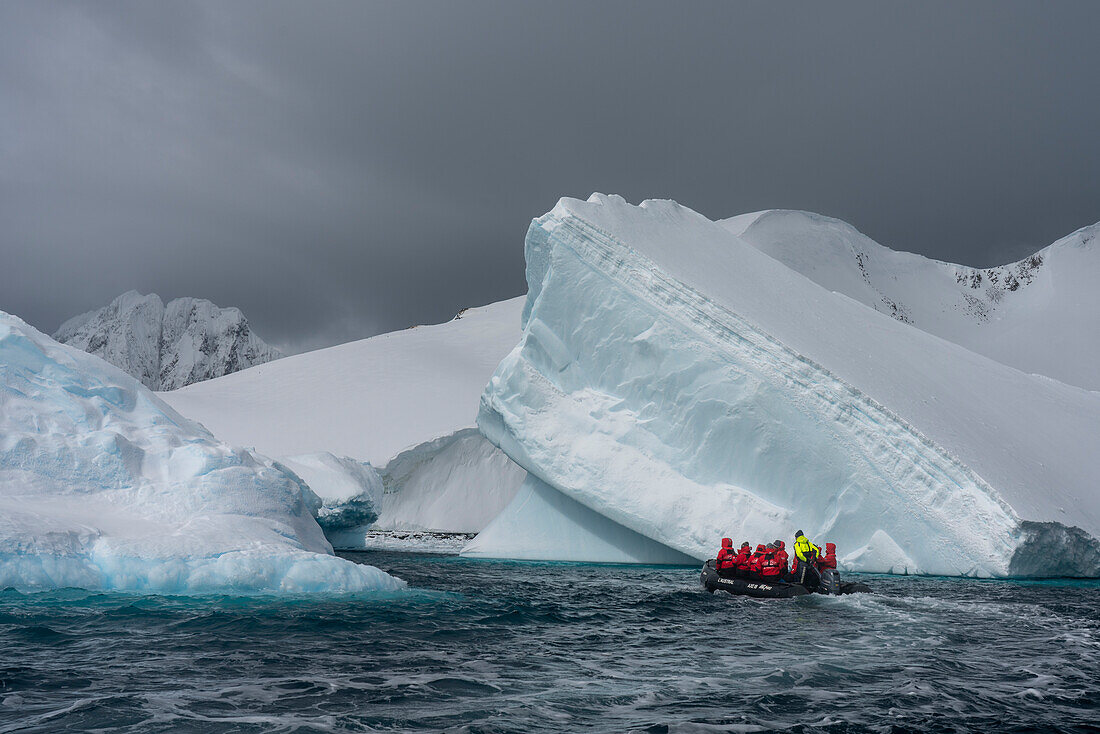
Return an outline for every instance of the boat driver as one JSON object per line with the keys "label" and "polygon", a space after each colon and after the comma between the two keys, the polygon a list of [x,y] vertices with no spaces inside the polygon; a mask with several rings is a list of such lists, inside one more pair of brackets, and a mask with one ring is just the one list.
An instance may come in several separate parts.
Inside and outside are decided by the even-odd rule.
{"label": "boat driver", "polygon": [[810,591],[814,591],[820,583],[820,574],[816,567],[816,561],[820,554],[820,548],[815,545],[803,534],[802,530],[798,530],[795,535],[794,550],[797,561],[797,566],[794,572],[795,581],[804,586]]}

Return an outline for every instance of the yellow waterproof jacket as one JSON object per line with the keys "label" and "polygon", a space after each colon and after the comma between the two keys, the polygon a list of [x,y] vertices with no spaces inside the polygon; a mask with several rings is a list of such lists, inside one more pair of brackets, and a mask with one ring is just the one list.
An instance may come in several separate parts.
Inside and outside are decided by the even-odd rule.
{"label": "yellow waterproof jacket", "polygon": [[821,552],[820,548],[810,542],[806,536],[802,535],[795,539],[794,548],[795,554],[797,558],[803,561],[809,561],[814,554],[820,556]]}

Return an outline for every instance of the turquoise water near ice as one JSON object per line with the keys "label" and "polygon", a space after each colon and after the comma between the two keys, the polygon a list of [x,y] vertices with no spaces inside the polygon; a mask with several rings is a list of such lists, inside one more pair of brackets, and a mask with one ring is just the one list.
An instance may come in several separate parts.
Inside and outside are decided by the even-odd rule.
{"label": "turquoise water near ice", "polygon": [[606,732],[828,731],[1095,731],[1100,720],[1100,581],[1005,582],[934,578],[862,576],[878,593],[848,597],[754,600],[700,591],[697,569],[473,561],[451,557],[375,552],[343,555],[397,573],[414,588],[407,593],[351,598],[266,598],[133,596],[72,590],[35,594],[0,591],[0,732],[104,731],[149,732],[583,731]]}

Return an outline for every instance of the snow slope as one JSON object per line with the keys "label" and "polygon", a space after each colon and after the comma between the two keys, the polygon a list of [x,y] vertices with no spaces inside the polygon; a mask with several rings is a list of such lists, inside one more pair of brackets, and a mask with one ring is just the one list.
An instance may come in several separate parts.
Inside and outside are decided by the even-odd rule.
{"label": "snow slope", "polygon": [[480,308],[468,309],[449,323],[414,328],[286,358],[160,396],[181,413],[202,423],[221,439],[236,445],[252,446],[272,457],[290,457],[325,452],[371,464],[385,488],[377,523],[380,528],[477,532],[508,503],[523,479],[523,472],[475,431],[479,397],[495,367],[518,340],[522,297]]}
{"label": "snow slope", "polygon": [[220,308],[209,301],[191,298],[179,298],[164,304],[156,293],[145,296],[129,290],[104,308],[77,316],[65,322],[54,335],[54,339],[96,355],[137,378],[148,387],[155,390],[170,390],[280,358],[281,354],[254,334],[240,311],[235,308]]}
{"label": "snow slope", "polygon": [[166,593],[356,591],[400,588],[405,584],[377,569],[336,558],[311,513],[319,503],[294,474],[247,451],[231,448],[169,408],[136,380],[98,358],[53,341],[16,318],[0,312],[0,588],[39,589],[66,587]]}
{"label": "snow slope", "polygon": [[[532,224],[526,243],[528,292],[522,341],[499,366],[483,396],[478,422],[483,433],[538,480],[541,522],[565,539],[583,537],[560,528],[609,521],[620,550],[635,533],[666,547],[669,556],[711,557],[724,535],[756,541],[788,537],[801,527],[813,538],[836,541],[847,566],[866,570],[959,575],[1100,574],[1100,504],[1096,450],[1100,427],[1100,396],[1047,378],[1031,376],[909,326],[826,289],[742,241],[730,231],[671,201],[648,201],[635,208],[618,197],[595,195],[587,202],[565,199]],[[508,507],[516,532],[498,526],[476,538],[468,554],[517,556],[516,539],[534,533],[520,508]],[[576,540],[549,547],[543,535],[526,557],[577,558]],[[590,514],[558,511],[548,492],[560,492]],[[590,548],[586,560],[601,560],[598,548]],[[534,500],[524,491],[512,504]],[[1045,552],[1069,546],[1074,554]]]}
{"label": "snow slope", "polygon": [[801,211],[771,210],[727,219],[718,223],[758,249],[832,291],[842,293],[881,312],[1024,371],[1041,374],[1091,390],[1100,390],[1100,290],[1095,282],[1100,270],[1100,224],[1083,228],[1016,263],[993,268],[979,269],[932,260],[912,253],[894,251],[875,242],[841,220]]}

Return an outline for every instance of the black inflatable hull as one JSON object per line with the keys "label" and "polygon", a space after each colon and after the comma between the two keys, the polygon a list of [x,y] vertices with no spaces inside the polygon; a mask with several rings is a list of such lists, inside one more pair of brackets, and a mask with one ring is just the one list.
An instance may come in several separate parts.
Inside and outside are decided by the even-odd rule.
{"label": "black inflatable hull", "polygon": [[783,582],[767,582],[736,578],[719,578],[716,573],[703,582],[708,591],[725,591],[731,594],[747,596],[758,598],[787,598],[811,594],[806,588],[798,584]]}
{"label": "black inflatable hull", "polygon": [[[724,578],[719,576],[713,559],[708,561],[703,566],[700,579],[703,586],[708,592],[725,591],[731,594],[759,598],[789,598],[808,595],[814,592],[799,584],[790,582],[769,582],[739,578]],[[838,595],[857,593],[868,593],[872,590],[864,584],[856,582],[843,582],[838,584],[833,594]],[[818,593],[828,593],[823,590]]]}

